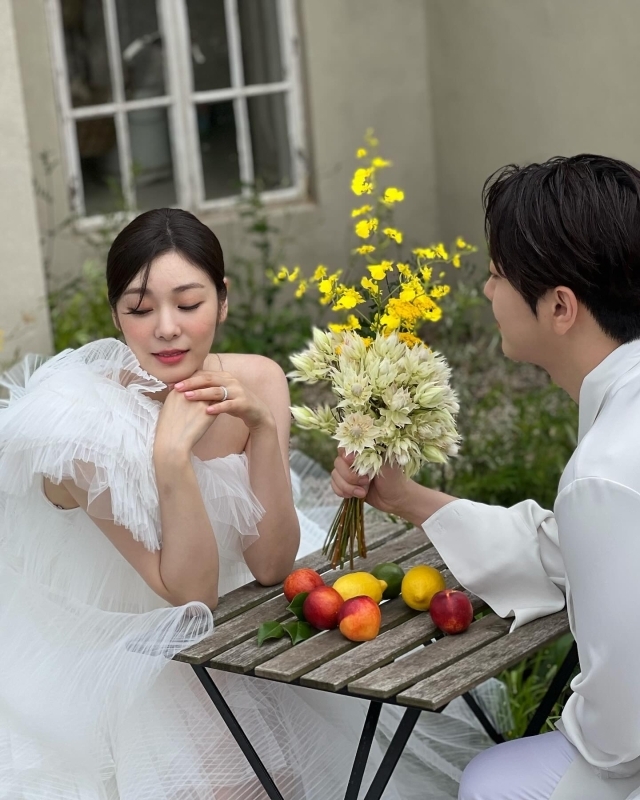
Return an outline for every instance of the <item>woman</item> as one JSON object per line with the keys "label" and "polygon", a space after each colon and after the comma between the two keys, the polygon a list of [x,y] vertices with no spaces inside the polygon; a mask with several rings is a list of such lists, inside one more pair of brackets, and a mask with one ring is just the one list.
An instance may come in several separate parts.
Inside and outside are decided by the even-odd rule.
{"label": "woman", "polygon": [[[127,344],[108,339],[60,355],[43,364],[31,361],[5,379],[12,399],[0,416],[0,633],[4,651],[0,671],[0,796],[43,800],[184,799],[247,800],[264,796],[247,762],[190,670],[168,658],[212,632],[212,613],[220,595],[254,578],[265,584],[279,583],[290,571],[299,545],[299,528],[293,503],[288,468],[289,400],[286,379],[275,363],[256,355],[208,355],[215,331],[227,310],[222,252],[214,234],[187,212],[165,209],[142,214],[117,236],[108,257],[107,279],[114,320]],[[343,793],[358,736],[358,723],[318,694],[217,673],[216,681],[287,798],[338,797]]]}

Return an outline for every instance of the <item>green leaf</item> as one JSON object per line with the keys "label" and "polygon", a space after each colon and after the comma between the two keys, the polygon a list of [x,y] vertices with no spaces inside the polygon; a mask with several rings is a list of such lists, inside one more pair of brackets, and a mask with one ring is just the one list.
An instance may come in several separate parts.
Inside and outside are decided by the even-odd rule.
{"label": "green leaf", "polygon": [[308,623],[304,621],[296,621],[294,622],[285,623],[282,627],[290,637],[293,645],[297,644],[308,639],[317,633],[317,630]]}
{"label": "green leaf", "polygon": [[284,633],[284,628],[278,621],[270,621],[261,624],[258,633],[258,645],[261,646],[266,639],[277,638],[281,638]]}
{"label": "green leaf", "polygon": [[301,592],[294,596],[293,600],[291,602],[287,607],[287,610],[291,612],[300,622],[305,620],[303,613],[303,604],[305,600],[309,593],[307,592]]}

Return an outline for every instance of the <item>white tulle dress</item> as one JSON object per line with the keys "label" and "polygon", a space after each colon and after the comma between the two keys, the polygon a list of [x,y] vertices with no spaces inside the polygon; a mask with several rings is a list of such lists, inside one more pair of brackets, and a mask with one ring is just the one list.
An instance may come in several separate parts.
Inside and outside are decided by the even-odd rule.
{"label": "white tulle dress", "polygon": [[[162,536],[152,458],[154,433],[161,405],[152,395],[165,386],[143,370],[127,346],[115,340],[102,340],[46,360],[31,356],[0,379],[10,396],[0,412],[0,800],[252,800],[265,797],[246,761],[191,669],[170,658],[213,631],[211,610],[197,602],[173,608],[151,590],[82,509],[64,510],[55,507],[43,494],[43,475],[56,482],[69,478],[88,491],[90,513],[97,518],[112,518],[152,551],[161,547]],[[366,709],[363,703],[322,693],[215,671],[215,680],[287,800],[329,800],[343,797]],[[192,459],[219,547],[221,595],[253,579],[243,560],[243,549],[255,539],[262,508],[250,489],[245,455],[234,455],[205,462]],[[399,783],[389,787],[384,797],[454,798],[461,767],[490,741],[463,717],[423,715],[411,752],[406,754]],[[326,507],[319,515],[301,511],[304,552],[317,548]],[[390,711],[380,728],[381,742],[389,738],[397,719]],[[298,497],[304,499],[304,476],[295,475]],[[376,745],[372,765],[381,758]]]}

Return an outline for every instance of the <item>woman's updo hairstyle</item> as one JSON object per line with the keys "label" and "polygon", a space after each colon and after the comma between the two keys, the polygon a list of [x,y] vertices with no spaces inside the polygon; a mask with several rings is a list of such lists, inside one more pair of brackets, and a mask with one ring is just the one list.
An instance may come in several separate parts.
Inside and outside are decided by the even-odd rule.
{"label": "woman's updo hairstyle", "polygon": [[176,252],[196,267],[206,272],[216,287],[220,304],[226,299],[225,273],[222,249],[213,231],[187,211],[171,208],[149,210],[139,215],[118,234],[108,252],[106,274],[109,304],[114,308],[125,290],[137,275],[143,270],[140,298],[141,303],[146,288],[152,263],[157,258],[168,252]]}

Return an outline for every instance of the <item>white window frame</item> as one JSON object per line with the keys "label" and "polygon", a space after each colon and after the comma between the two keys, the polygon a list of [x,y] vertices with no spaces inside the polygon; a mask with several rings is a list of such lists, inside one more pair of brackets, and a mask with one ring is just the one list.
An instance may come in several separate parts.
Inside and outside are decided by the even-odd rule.
{"label": "white window frame", "polygon": [[135,208],[135,189],[133,185],[128,116],[131,111],[163,107],[168,111],[177,206],[199,211],[232,208],[240,195],[206,200],[195,108],[197,103],[229,100],[233,102],[241,184],[251,185],[255,179],[247,103],[247,97],[284,93],[290,151],[292,187],[265,191],[260,195],[267,204],[308,199],[308,161],[306,156],[299,39],[294,0],[277,0],[280,44],[284,80],[276,83],[244,85],[243,65],[237,0],[224,0],[230,65],[231,87],[222,89],[195,92],[194,87],[188,16],[185,0],[156,0],[159,27],[163,35],[165,62],[165,95],[137,100],[127,100],[125,96],[115,0],[102,0],[110,67],[113,102],[73,108],[71,98],[66,59],[60,0],[46,0],[46,4],[64,150],[73,211],[83,222],[101,224],[107,215],[86,216],[82,176],[76,129],[77,120],[111,116],[115,118],[123,196],[128,207]]}

